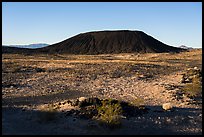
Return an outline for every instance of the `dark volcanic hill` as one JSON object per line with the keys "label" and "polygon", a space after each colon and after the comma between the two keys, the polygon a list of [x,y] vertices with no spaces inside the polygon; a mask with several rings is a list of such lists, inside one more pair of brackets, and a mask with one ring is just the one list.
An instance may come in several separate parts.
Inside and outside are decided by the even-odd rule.
{"label": "dark volcanic hill", "polygon": [[61,42],[45,47],[36,49],[32,52],[38,53],[55,54],[99,54],[118,53],[148,53],[153,52],[151,53],[173,52],[178,52],[184,50],[184,49],[173,47],[165,44],[157,40],[141,31],[140,31],[118,30],[120,31],[101,31],[91,32],[79,34],[75,36]]}
{"label": "dark volcanic hill", "polygon": [[37,50],[41,52],[48,53],[61,53],[82,54],[96,54],[117,53],[130,53],[134,52],[145,53],[154,52],[152,53],[171,52],[178,52],[182,50],[182,49],[170,46],[167,45],[157,40],[141,31],[134,31],[123,30],[119,31],[103,31],[91,32],[80,34],[63,41]]}

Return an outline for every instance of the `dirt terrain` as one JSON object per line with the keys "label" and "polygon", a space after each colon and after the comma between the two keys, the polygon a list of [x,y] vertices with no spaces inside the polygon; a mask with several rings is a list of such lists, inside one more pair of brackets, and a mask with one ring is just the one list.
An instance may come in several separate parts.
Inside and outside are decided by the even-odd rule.
{"label": "dirt terrain", "polygon": [[[184,94],[179,94],[181,90],[187,83],[182,83],[183,74],[190,68],[202,68],[202,49],[195,49],[186,52],[176,53],[147,53],[143,54],[135,53],[88,55],[72,55],[58,54],[48,55],[44,54],[38,55],[8,54],[2,54],[2,132],[4,135],[13,134],[68,134],[72,135],[79,134],[133,134],[139,134],[143,135],[148,134],[174,134],[172,135],[182,134],[186,135],[190,134],[194,134],[198,135],[202,134],[202,96],[195,99],[190,98]],[[62,102],[66,100],[79,98],[80,97],[87,97],[110,98],[132,102],[140,98],[140,103],[149,109],[148,113],[136,117],[126,118],[122,118],[122,126],[113,130],[100,126],[94,119],[81,119],[77,117],[64,115],[65,113],[73,108],[70,106],[62,106],[56,117],[53,121],[43,122],[40,119],[41,108],[48,104],[57,103]],[[173,107],[173,111],[163,111],[162,106],[165,103],[170,103]]]}

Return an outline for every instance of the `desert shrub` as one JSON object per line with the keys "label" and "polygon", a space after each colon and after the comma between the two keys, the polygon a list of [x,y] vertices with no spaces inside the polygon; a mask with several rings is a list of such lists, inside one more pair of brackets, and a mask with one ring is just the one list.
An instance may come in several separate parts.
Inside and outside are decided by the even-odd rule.
{"label": "desert shrub", "polygon": [[138,98],[134,100],[130,103],[133,105],[139,107],[144,105],[144,99],[140,98]]}
{"label": "desert shrub", "polygon": [[193,77],[192,79],[192,83],[189,83],[185,85],[182,89],[183,93],[187,95],[187,96],[191,98],[202,95],[202,84],[199,77]]}
{"label": "desert shrub", "polygon": [[97,116],[100,123],[101,124],[108,127],[112,128],[119,127],[121,124],[121,122],[122,108],[120,104],[117,100],[107,99],[109,100],[104,100],[102,101],[102,105],[97,107],[98,115],[99,116]]}

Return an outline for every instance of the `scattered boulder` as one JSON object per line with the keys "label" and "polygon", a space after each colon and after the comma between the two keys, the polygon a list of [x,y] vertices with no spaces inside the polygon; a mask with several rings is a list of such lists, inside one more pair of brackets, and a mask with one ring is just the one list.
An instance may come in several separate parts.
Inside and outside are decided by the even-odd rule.
{"label": "scattered boulder", "polygon": [[138,76],[138,80],[148,80],[153,78],[153,75],[149,74],[143,75],[145,74],[141,74],[139,75]]}
{"label": "scattered boulder", "polygon": [[81,102],[87,99],[86,97],[81,97],[77,100],[79,100],[79,102]]}
{"label": "scattered boulder", "polygon": [[173,108],[172,104],[170,103],[164,103],[162,106],[162,107],[165,111],[170,110]]}
{"label": "scattered boulder", "polygon": [[72,100],[71,103],[72,106],[78,106],[79,104],[79,100],[77,98],[76,100]]}

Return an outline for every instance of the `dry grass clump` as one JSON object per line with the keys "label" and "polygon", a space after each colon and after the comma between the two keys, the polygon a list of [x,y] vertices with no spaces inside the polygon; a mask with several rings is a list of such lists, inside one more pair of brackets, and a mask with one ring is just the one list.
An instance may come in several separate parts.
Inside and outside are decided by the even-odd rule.
{"label": "dry grass clump", "polygon": [[182,89],[183,93],[187,95],[188,97],[193,98],[197,97],[202,96],[202,70],[201,70],[196,67],[193,68],[195,69],[188,69],[186,73],[184,74],[182,79],[182,83],[186,83],[186,84]]}
{"label": "dry grass clump", "polygon": [[144,105],[144,99],[140,98],[138,98],[134,100],[130,103],[133,105],[139,107]]}
{"label": "dry grass clump", "polygon": [[183,93],[187,95],[188,97],[193,98],[199,96],[203,95],[202,94],[202,82],[201,82],[199,77],[193,77],[192,79],[192,83],[187,83],[182,89]]}

